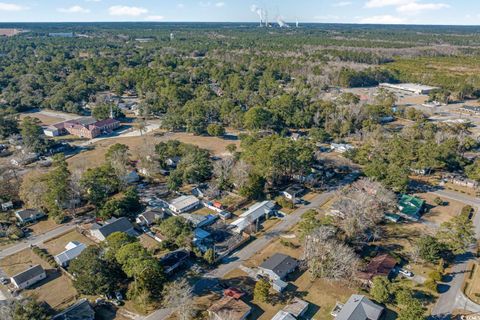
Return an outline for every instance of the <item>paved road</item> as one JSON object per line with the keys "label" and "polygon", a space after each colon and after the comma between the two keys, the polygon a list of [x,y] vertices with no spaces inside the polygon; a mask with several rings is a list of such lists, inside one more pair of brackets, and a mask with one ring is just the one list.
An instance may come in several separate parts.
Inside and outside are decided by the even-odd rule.
{"label": "paved road", "polygon": [[[241,265],[245,261],[268,246],[270,242],[282,235],[283,233],[288,231],[300,221],[302,214],[311,209],[318,208],[331,199],[336,189],[332,189],[331,191],[318,195],[311,200],[309,205],[300,208],[288,215],[280,222],[262,236],[261,236],[246,246],[227,257],[222,262],[217,268],[211,271],[204,276],[206,278],[221,278]],[[171,309],[160,309],[144,318],[147,320],[163,320],[168,318],[173,312]],[[345,178],[341,185],[345,185],[351,183],[357,178],[358,174],[352,174]]]}
{"label": "paved road", "polygon": [[[263,235],[233,254],[225,258],[221,265],[204,276],[206,278],[221,278],[238,267],[245,261],[268,246],[270,242],[280,236],[284,232],[290,230],[293,226],[299,222],[303,213],[310,209],[319,207],[330,199],[333,194],[333,191],[319,195],[312,199],[309,205],[300,208],[289,215],[286,215],[284,219]],[[161,320],[166,319],[171,315],[173,311],[169,309],[159,309],[145,318],[145,320]]]}
{"label": "paved road", "polygon": [[[432,311],[432,316],[436,319],[450,319],[452,311],[456,309],[462,309],[474,312],[480,311],[480,307],[469,301],[462,292],[462,286],[467,268],[468,262],[475,257],[475,247],[473,246],[470,252],[464,255],[457,256],[455,260],[455,266],[452,268],[451,279],[448,283],[445,283],[445,292],[441,294],[437,302]],[[440,190],[433,193],[440,197],[454,200],[462,202],[476,208],[476,213],[473,221],[477,239],[480,239],[480,200],[470,196],[447,190]]]}
{"label": "paved road", "polygon": [[14,254],[27,248],[31,245],[38,245],[43,243],[62,234],[67,232],[76,228],[75,222],[70,222],[70,223],[62,225],[48,232],[35,236],[31,236],[27,238],[21,242],[10,247],[8,247],[0,251],[0,259],[7,257]]}

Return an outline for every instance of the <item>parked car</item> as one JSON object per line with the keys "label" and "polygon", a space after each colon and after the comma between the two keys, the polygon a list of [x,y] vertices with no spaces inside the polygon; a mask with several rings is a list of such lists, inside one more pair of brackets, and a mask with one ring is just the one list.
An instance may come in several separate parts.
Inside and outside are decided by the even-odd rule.
{"label": "parked car", "polygon": [[122,293],[120,291],[116,291],[115,294],[116,299],[120,301],[124,300]]}
{"label": "parked car", "polygon": [[2,277],[0,279],[0,283],[4,285],[8,284],[10,281],[8,278]]}
{"label": "parked car", "polygon": [[117,299],[113,300],[112,302],[115,306],[119,306],[123,305],[123,302],[119,300],[115,300]]}
{"label": "parked car", "polygon": [[399,273],[407,277],[411,278],[415,275],[410,271],[405,269],[401,269],[400,268]]}

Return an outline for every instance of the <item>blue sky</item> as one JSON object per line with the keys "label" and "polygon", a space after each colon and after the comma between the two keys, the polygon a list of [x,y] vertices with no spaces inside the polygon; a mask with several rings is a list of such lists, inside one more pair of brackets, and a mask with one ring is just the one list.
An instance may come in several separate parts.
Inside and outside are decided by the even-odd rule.
{"label": "blue sky", "polygon": [[287,21],[293,21],[297,19],[301,22],[366,23],[421,24],[457,24],[480,25],[480,0],[260,0],[256,1],[252,0],[0,0],[0,22],[33,22],[56,21],[223,21],[237,22],[250,21],[258,21],[258,13],[267,11],[271,21],[278,16]]}

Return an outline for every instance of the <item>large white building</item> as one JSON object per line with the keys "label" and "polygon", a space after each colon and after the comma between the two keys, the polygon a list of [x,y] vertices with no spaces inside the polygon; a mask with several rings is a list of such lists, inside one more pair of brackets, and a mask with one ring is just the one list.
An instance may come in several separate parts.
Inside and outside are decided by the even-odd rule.
{"label": "large white building", "polygon": [[404,91],[413,93],[421,95],[424,94],[428,94],[432,91],[440,88],[436,87],[435,87],[418,84],[408,83],[396,84],[386,83],[382,83],[378,86],[385,88]]}

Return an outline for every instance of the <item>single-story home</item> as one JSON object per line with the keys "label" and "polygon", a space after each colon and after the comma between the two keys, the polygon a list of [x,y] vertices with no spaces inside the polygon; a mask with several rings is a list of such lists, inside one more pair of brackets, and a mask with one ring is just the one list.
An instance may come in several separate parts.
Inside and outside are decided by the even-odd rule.
{"label": "single-story home", "polygon": [[11,283],[18,289],[24,289],[46,278],[46,273],[41,265],[35,265],[26,270],[15,275],[11,277]]}
{"label": "single-story home", "polygon": [[397,262],[393,257],[388,254],[380,254],[373,258],[366,267],[365,269],[357,273],[357,278],[366,284],[370,284],[374,277],[381,276],[388,277],[397,264]]}
{"label": "single-story home", "polygon": [[14,206],[12,201],[9,201],[2,203],[1,206],[2,211],[7,211],[13,209]]}
{"label": "single-story home", "polygon": [[188,251],[184,249],[178,249],[176,250],[168,253],[160,259],[160,263],[163,267],[164,271],[167,275],[172,273],[177,269],[179,268],[186,262],[190,255]]}
{"label": "single-story home", "polygon": [[331,314],[336,320],[376,320],[380,319],[384,312],[384,308],[374,303],[363,295],[352,295],[349,299],[345,304],[337,304]]}
{"label": "single-story home", "polygon": [[90,230],[90,234],[98,240],[103,241],[111,234],[115,232],[124,232],[131,235],[136,235],[136,233],[133,226],[127,218],[123,217],[118,219],[114,218],[108,219],[104,225],[100,225],[96,223],[92,226]]}
{"label": "single-story home", "polygon": [[398,209],[399,209],[398,213],[402,218],[413,221],[419,221],[421,217],[421,214],[425,204],[424,200],[414,196],[403,194],[400,199],[398,205]]}
{"label": "single-story home", "polygon": [[353,150],[354,148],[352,145],[348,144],[342,144],[332,143],[330,146],[331,149],[336,152],[340,153],[344,153],[348,151]]}
{"label": "single-story home", "polygon": [[44,217],[45,217],[45,215],[42,211],[35,209],[23,209],[15,212],[15,215],[19,222],[23,224],[28,223],[34,222]]}
{"label": "single-story home", "polygon": [[296,198],[300,195],[305,191],[303,187],[299,185],[294,185],[289,187],[285,190],[282,193],[285,198],[292,201],[293,202],[295,202]]}
{"label": "single-story home", "polygon": [[283,310],[279,310],[271,319],[272,320],[296,320],[296,318],[294,316],[287,312]]}
{"label": "single-story home", "polygon": [[288,304],[288,305],[284,307],[283,311],[284,311],[292,315],[296,318],[303,316],[306,312],[309,306],[309,303],[303,300],[296,297]]}
{"label": "single-story home", "polygon": [[207,310],[211,320],[243,320],[247,318],[251,311],[251,307],[241,300],[230,297],[224,297],[216,302]]}
{"label": "single-story home", "polygon": [[172,200],[169,204],[169,209],[174,212],[174,213],[179,214],[186,212],[195,208],[200,204],[200,200],[194,196],[187,196],[183,195],[179,197]]}
{"label": "single-story home", "polygon": [[239,218],[230,224],[235,232],[241,233],[251,225],[263,218],[268,218],[270,214],[274,212],[275,203],[271,201],[262,201],[264,202],[259,202],[250,207],[248,210],[241,214]]}
{"label": "single-story home", "polygon": [[149,226],[155,223],[156,221],[165,219],[167,215],[166,214],[163,210],[158,208],[153,208],[155,209],[150,209],[137,216],[136,220],[137,224],[144,226]]}
{"label": "single-story home", "polygon": [[259,266],[259,270],[261,274],[267,275],[272,281],[279,280],[277,279],[284,280],[287,276],[287,275],[293,272],[298,268],[299,264],[297,260],[287,255],[279,253],[277,253],[272,256],[266,260]]}
{"label": "single-story home", "polygon": [[95,320],[95,312],[87,299],[81,299],[74,304],[52,318],[52,320]]}
{"label": "single-story home", "polygon": [[60,266],[65,267],[69,265],[70,261],[74,259],[80,255],[83,250],[85,250],[87,246],[85,244],[75,241],[73,241],[68,243],[65,247],[65,251],[62,252],[54,257],[55,260]]}
{"label": "single-story home", "polygon": [[196,214],[184,213],[180,215],[182,217],[191,223],[194,228],[200,228],[209,225],[213,224],[218,218],[218,216],[214,215],[207,215],[207,216]]}

